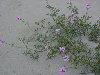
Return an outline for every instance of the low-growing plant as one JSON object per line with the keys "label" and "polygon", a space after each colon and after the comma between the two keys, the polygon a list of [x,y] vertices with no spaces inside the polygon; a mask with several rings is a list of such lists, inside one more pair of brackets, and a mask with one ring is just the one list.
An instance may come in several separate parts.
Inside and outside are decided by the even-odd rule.
{"label": "low-growing plant", "polygon": [[[23,54],[24,54],[31,57],[33,59],[38,59],[41,52],[47,52],[47,59],[50,59],[56,56],[56,55],[60,55],[62,56],[62,60],[67,61],[65,62],[69,62],[75,67],[73,68],[77,68],[81,67],[88,68],[88,71],[80,71],[83,73],[80,73],[86,75],[86,74],[91,72],[92,73],[100,73],[100,21],[99,19],[95,24],[93,24],[88,20],[93,17],[89,16],[87,11],[85,15],[81,16],[78,16],[79,12],[78,13],[78,8],[72,5],[73,4],[71,2],[67,4],[69,5],[68,7],[71,12],[71,15],[69,16],[64,15],[66,14],[59,14],[59,12],[60,10],[56,8],[51,6],[48,3],[46,7],[51,10],[49,11],[52,12],[46,15],[52,16],[51,17],[53,22],[47,21],[49,20],[44,19],[38,22],[35,22],[35,23],[38,27],[35,29],[31,29],[31,28],[28,23],[28,26],[32,32],[34,32],[30,39],[30,36],[28,39],[24,37],[25,38],[19,38],[19,39],[23,44],[26,50],[25,51]],[[99,44],[95,49],[90,47],[89,46],[88,44],[83,42],[82,40],[82,36],[88,36],[90,41],[95,41],[93,42],[99,43]],[[62,73],[62,74],[67,71],[65,67],[61,67],[63,68],[60,68],[60,73]],[[16,18],[27,25],[24,20],[20,17],[18,17]],[[35,41],[31,44],[35,45],[31,48],[30,49],[29,43],[32,41]],[[91,5],[87,4],[87,10],[88,11],[90,7],[91,9]]]}

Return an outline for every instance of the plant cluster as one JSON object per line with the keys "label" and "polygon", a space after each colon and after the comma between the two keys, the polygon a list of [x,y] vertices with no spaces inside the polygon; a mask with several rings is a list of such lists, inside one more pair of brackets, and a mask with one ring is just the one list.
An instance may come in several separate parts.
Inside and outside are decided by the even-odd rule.
{"label": "plant cluster", "polygon": [[[60,15],[59,12],[60,10],[56,8],[49,5],[49,3],[46,7],[51,10],[50,11],[51,13],[47,14],[52,17],[53,21],[53,24],[45,19],[44,19],[39,22],[35,22],[35,24],[39,26],[34,30],[35,34],[33,34],[34,41],[37,42],[34,44],[35,50],[28,48],[29,39],[22,38],[24,39],[20,40],[22,39],[19,40],[22,41],[26,48],[26,51],[24,53],[25,55],[29,55],[30,57],[34,59],[38,59],[39,57],[39,53],[43,52],[47,52],[47,56],[50,60],[53,56],[54,57],[59,54],[60,55],[64,56],[63,57],[62,59],[67,62],[70,62],[76,68],[80,67],[88,68],[88,72],[92,72],[96,74],[96,73],[100,73],[100,63],[99,65],[100,59],[100,45],[94,49],[89,47],[88,44],[83,42],[81,36],[88,36],[89,40],[100,44],[100,23],[99,19],[95,24],[93,24],[88,20],[92,17],[87,15],[89,14],[86,11],[86,14],[80,17],[81,16],[78,16],[79,13],[77,8],[70,3],[69,2],[69,7],[68,7],[71,12],[71,14],[70,16],[66,16],[65,14]],[[26,44],[25,40],[28,40]],[[89,6],[88,8],[87,11],[89,10]],[[83,73],[86,74],[86,72]],[[90,5],[86,5],[88,6]],[[21,18],[20,20],[22,20]],[[82,72],[81,74],[83,74]]]}
{"label": "plant cluster", "polygon": [[[56,8],[49,5],[49,3],[46,7],[51,10],[50,11],[51,13],[47,14],[52,17],[53,22],[48,21],[45,19],[42,20],[38,22],[35,22],[35,23],[38,27],[36,29],[32,30],[31,27],[27,26],[33,31],[31,32],[35,32],[34,33],[31,38],[19,38],[19,39],[24,45],[26,50],[25,50],[24,54],[29,56],[33,59],[38,59],[41,52],[47,52],[47,56],[49,60],[57,55],[62,55],[62,60],[64,60],[64,62],[69,62],[76,68],[82,67],[87,68],[88,68],[88,72],[83,72],[80,74],[86,74],[90,72],[94,73],[96,75],[96,73],[100,73],[100,20],[99,20],[94,24],[93,24],[90,22],[89,21],[91,17],[92,16],[87,16],[89,15],[88,12],[82,16],[78,16],[79,12],[78,13],[78,8],[72,5],[71,1],[69,4],[68,2],[68,8],[71,12],[71,15],[69,16],[64,15],[66,14],[59,14],[59,12],[60,10]],[[95,48],[90,48],[88,44],[83,42],[82,40],[82,36],[87,36],[90,41],[98,43],[98,46]],[[60,73],[62,73],[62,74],[67,71],[65,67],[61,67],[63,68],[60,68]],[[34,44],[33,48],[30,48],[30,43],[33,39],[34,42],[31,44],[35,43]],[[24,23],[25,23],[24,19],[18,17],[16,18]],[[87,4],[87,12],[88,11],[90,7],[91,9],[91,5],[89,4]]]}

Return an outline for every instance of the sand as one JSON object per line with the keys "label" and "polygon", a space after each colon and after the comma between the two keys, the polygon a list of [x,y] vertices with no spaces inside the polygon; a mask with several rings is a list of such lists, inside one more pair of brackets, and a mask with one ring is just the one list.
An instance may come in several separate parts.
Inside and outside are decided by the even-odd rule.
{"label": "sand", "polygon": [[[36,27],[34,23],[34,22],[45,18],[50,18],[44,14],[47,14],[49,12],[47,8],[45,7],[46,5],[46,1],[44,0],[0,0],[0,39],[3,40],[4,40],[10,43],[16,43],[17,45],[21,45],[18,41],[17,39],[20,37],[24,36],[22,35],[26,35],[26,36],[31,34],[27,26],[26,26],[22,23],[16,19],[16,16],[20,16],[26,20],[26,21],[30,23],[30,24],[33,28]],[[57,57],[52,60],[45,60],[46,56],[42,56],[39,60],[40,61],[35,61],[28,57],[22,54],[24,50],[22,49],[13,48],[9,46],[5,45],[1,45],[0,48],[0,75],[59,75],[58,70],[58,68],[64,65],[70,66],[69,63],[65,64],[60,56]],[[94,17],[90,20],[94,23],[96,20],[100,19],[100,0],[72,0],[72,1],[80,10],[80,14],[84,14],[86,10],[85,5],[86,3],[90,3],[94,6],[89,10],[89,14],[93,16]],[[53,6],[57,7],[57,8],[61,9],[61,12],[66,14],[67,16],[69,13],[69,12],[67,8],[67,3],[65,3],[69,1],[70,0],[48,0],[49,3]],[[78,72],[78,70],[70,69],[69,68],[65,75],[79,75]],[[84,41],[88,43],[92,46],[90,47],[94,47],[98,44],[90,42],[89,42],[86,40]],[[87,74],[90,75],[94,75],[92,74]]]}

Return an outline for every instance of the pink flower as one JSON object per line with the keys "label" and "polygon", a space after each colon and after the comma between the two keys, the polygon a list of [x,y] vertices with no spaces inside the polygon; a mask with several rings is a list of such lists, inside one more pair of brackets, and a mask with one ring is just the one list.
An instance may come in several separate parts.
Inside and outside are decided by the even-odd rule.
{"label": "pink flower", "polygon": [[59,50],[63,52],[65,51],[65,47],[59,47]]}
{"label": "pink flower", "polygon": [[65,67],[60,67],[62,68],[59,68],[60,75],[64,75],[66,71],[67,71]]}
{"label": "pink flower", "polygon": [[0,44],[2,44],[6,41],[1,40],[0,39]]}
{"label": "pink flower", "polygon": [[87,8],[91,8],[92,6],[92,4],[88,3],[86,5]]}
{"label": "pink flower", "polygon": [[69,61],[69,57],[70,56],[66,55],[63,57],[64,61]]}
{"label": "pink flower", "polygon": [[16,16],[16,17],[19,21],[21,18],[20,16]]}
{"label": "pink flower", "polygon": [[56,34],[60,34],[60,29],[56,29],[55,32]]}

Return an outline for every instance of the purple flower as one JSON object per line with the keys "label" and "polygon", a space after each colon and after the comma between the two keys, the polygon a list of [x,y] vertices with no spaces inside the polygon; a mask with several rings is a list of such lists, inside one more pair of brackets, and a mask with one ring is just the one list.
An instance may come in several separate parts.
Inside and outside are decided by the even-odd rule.
{"label": "purple flower", "polygon": [[6,41],[1,40],[0,39],[0,44],[2,44]]}
{"label": "purple flower", "polygon": [[69,17],[69,21],[71,22],[75,20],[74,19],[77,17],[75,13],[71,13],[73,14]]}
{"label": "purple flower", "polygon": [[20,16],[16,16],[16,17],[19,21],[21,18]]}
{"label": "purple flower", "polygon": [[64,61],[69,61],[69,57],[70,56],[66,55],[63,57]]}
{"label": "purple flower", "polygon": [[50,49],[49,51],[47,44],[45,47],[45,52],[50,53]]}
{"label": "purple flower", "polygon": [[91,8],[92,6],[92,4],[88,3],[86,5],[87,8]]}
{"label": "purple flower", "polygon": [[48,46],[46,44],[45,49],[48,49]]}
{"label": "purple flower", "polygon": [[65,47],[59,47],[59,50],[63,52],[65,51]]}
{"label": "purple flower", "polygon": [[47,50],[44,52],[49,53],[50,53],[50,50]]}
{"label": "purple flower", "polygon": [[55,32],[56,34],[60,34],[60,29],[56,29]]}
{"label": "purple flower", "polygon": [[66,71],[67,71],[65,67],[60,67],[62,68],[59,68],[60,75],[64,75]]}
{"label": "purple flower", "polygon": [[70,17],[69,20],[71,22],[75,19],[72,17]]}

